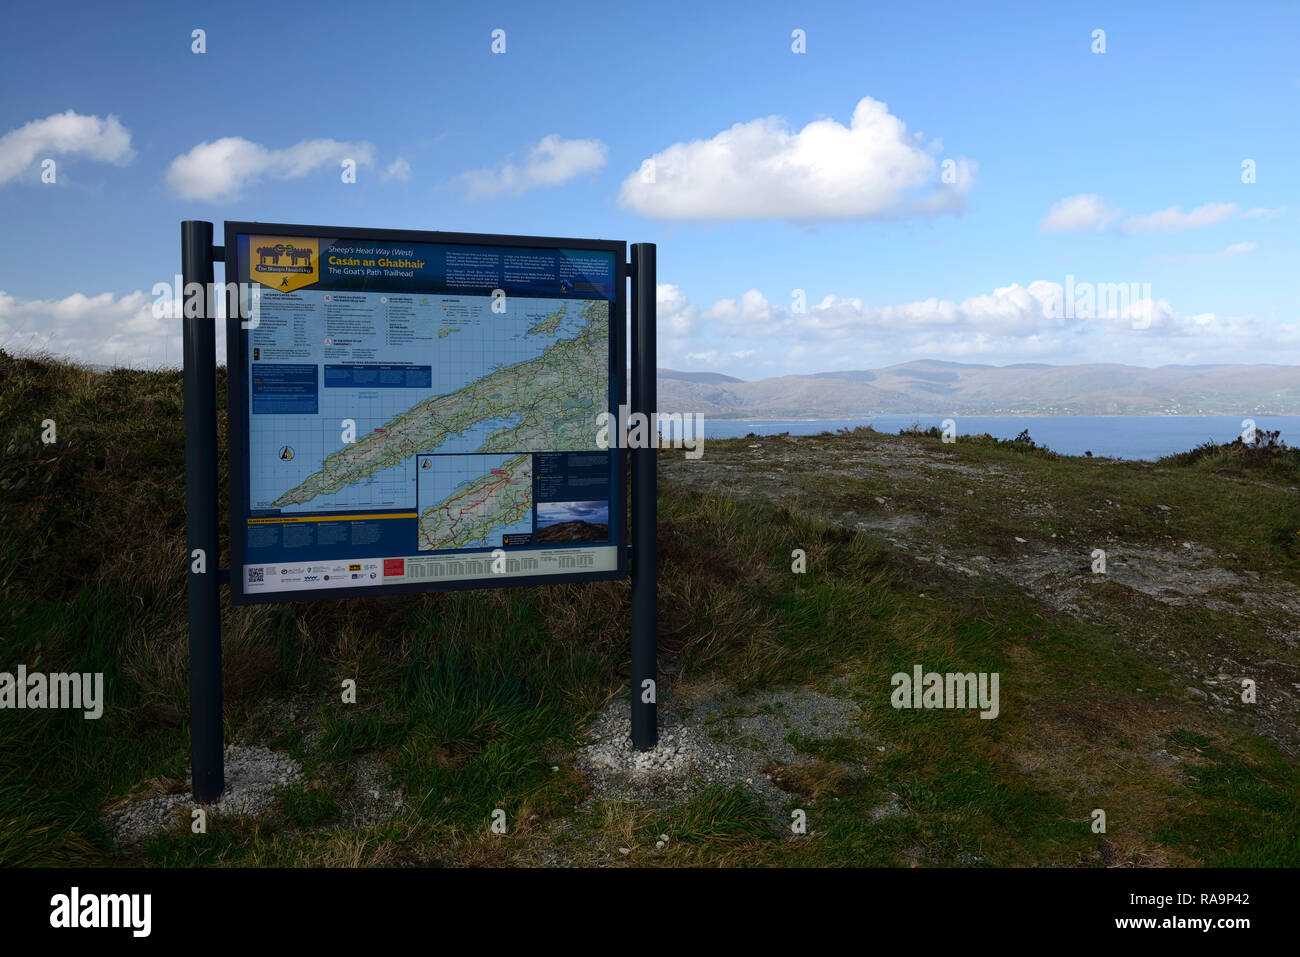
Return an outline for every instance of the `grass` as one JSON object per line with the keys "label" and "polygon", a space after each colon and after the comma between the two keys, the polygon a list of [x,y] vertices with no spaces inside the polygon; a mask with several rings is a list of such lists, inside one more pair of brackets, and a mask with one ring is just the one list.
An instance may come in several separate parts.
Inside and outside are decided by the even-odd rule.
{"label": "grass", "polygon": [[[1239,713],[1211,714],[1185,695],[1186,678],[1157,649],[1124,638],[1108,620],[1085,622],[1002,580],[961,576],[831,522],[817,509],[767,504],[660,484],[660,647],[678,685],[724,681],[744,692],[792,682],[852,697],[862,705],[868,739],[793,737],[810,764],[768,768],[790,799],[778,818],[741,783],[715,787],[667,812],[596,800],[572,763],[588,718],[626,684],[629,589],[623,581],[230,608],[223,610],[227,740],[283,749],[304,765],[302,781],[278,793],[275,813],[265,820],[215,819],[202,837],[178,827],[135,849],[117,849],[99,819],[105,808],[142,789],[183,787],[188,754],[181,382],[178,372],[89,372],[68,364],[0,355],[0,668],[104,672],[107,702],[99,722],[66,712],[0,712],[0,865],[115,864],[179,866],[585,863],[662,865],[936,865],[1299,864],[1296,764]],[[1081,554],[1117,539],[1177,548],[1184,537],[1208,544],[1269,583],[1300,581],[1293,456],[1210,450],[1153,465],[1062,457],[1024,441],[869,435],[921,456],[947,455],[979,472],[979,494],[965,495],[973,474],[949,470],[904,487],[901,475],[789,473],[783,480],[832,509],[878,514],[877,497],[906,498],[907,509],[927,518],[937,547],[983,549],[994,561],[1015,559],[1014,537],[1057,536]],[[1193,651],[1222,641],[1251,654],[1266,643],[1232,613],[1199,606],[1159,607],[1111,581],[1096,591],[1098,607]],[[888,676],[918,663],[933,671],[999,671],[1002,715],[992,722],[970,712],[892,710]],[[394,818],[375,821],[357,812],[367,787],[399,787],[406,804]],[[1089,814],[1102,806],[1112,824],[1105,836],[1092,833]],[[807,814],[808,835],[794,835],[785,822],[796,808]],[[737,454],[747,442],[710,443],[710,454]],[[805,550],[808,573],[791,574],[792,549]],[[822,436],[847,451],[867,435]],[[54,419],[58,441],[41,443],[43,420]],[[356,681],[357,703],[342,701],[343,681]],[[506,834],[490,831],[494,811],[505,812]]]}

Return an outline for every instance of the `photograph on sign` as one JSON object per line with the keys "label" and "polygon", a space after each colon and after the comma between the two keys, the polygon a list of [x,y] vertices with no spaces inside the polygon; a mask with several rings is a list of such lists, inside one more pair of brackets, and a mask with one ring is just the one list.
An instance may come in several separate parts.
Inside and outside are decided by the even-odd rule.
{"label": "photograph on sign", "polygon": [[602,412],[615,417],[623,366],[621,329],[623,244],[619,243],[227,223],[227,273],[241,284],[240,308],[228,320],[231,360],[232,592],[237,603],[339,595],[624,576],[624,476]]}

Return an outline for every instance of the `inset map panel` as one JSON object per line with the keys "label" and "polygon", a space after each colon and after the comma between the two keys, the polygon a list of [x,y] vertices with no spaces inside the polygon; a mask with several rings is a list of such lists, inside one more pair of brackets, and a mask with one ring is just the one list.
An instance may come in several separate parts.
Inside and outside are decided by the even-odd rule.
{"label": "inset map panel", "polygon": [[533,470],[531,453],[513,455],[477,454],[417,455],[416,460],[418,513],[418,551],[436,551],[477,547],[494,548],[502,546],[504,536],[530,536],[533,529]]}

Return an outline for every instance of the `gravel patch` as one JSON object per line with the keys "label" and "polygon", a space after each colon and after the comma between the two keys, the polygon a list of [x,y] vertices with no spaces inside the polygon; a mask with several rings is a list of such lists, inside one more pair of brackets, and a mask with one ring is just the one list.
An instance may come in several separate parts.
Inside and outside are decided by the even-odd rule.
{"label": "gravel patch", "polygon": [[588,777],[593,789],[589,802],[627,800],[642,806],[663,810],[690,801],[711,786],[741,784],[753,792],[783,824],[787,822],[782,811],[794,799],[761,769],[769,764],[810,765],[817,759],[791,746],[790,737],[809,742],[846,738],[867,743],[870,739],[857,723],[862,710],[854,701],[801,687],[788,687],[741,695],[726,687],[717,690],[697,691],[664,697],[659,708],[660,730],[658,747],[648,752],[637,752],[630,741],[629,700],[617,697],[598,712],[591,726],[592,741],[578,752],[574,766]]}
{"label": "gravel patch", "polygon": [[[217,802],[207,806],[210,814],[219,817],[228,816],[259,817],[271,812],[275,802],[275,790],[295,782],[301,774],[301,766],[291,757],[266,748],[230,746],[225,751],[225,791]],[[101,819],[119,844],[139,843],[159,832],[179,826],[189,827],[192,810],[201,804],[188,791],[155,795],[107,812]]]}
{"label": "gravel patch", "polygon": [[871,810],[871,821],[876,822],[893,817],[905,817],[910,816],[910,812],[903,806],[898,796],[891,792],[886,802]]}
{"label": "gravel patch", "polygon": [[353,763],[352,814],[354,824],[362,826],[373,825],[397,816],[405,808],[405,800],[401,789],[391,785],[392,775],[379,757],[374,755],[360,755],[355,758]]}

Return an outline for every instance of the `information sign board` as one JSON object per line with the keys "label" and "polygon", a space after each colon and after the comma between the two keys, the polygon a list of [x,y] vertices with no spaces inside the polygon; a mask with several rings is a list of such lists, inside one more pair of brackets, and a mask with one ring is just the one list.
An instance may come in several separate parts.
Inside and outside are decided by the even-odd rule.
{"label": "information sign board", "polygon": [[625,577],[625,464],[612,428],[624,395],[625,242],[244,223],[226,223],[226,280],[240,284],[240,307],[227,320],[232,601],[243,603]]}

